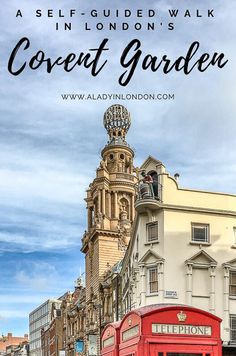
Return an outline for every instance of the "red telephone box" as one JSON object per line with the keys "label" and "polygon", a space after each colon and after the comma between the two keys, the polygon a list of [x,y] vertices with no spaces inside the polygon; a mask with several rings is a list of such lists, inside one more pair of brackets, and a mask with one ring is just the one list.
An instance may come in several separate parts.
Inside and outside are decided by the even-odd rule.
{"label": "red telephone box", "polygon": [[120,326],[120,337],[119,356],[211,356],[222,356],[222,348],[220,336],[220,327],[221,319],[207,312],[191,307],[179,305],[155,304],[157,305],[146,306],[129,312],[123,319]]}
{"label": "red telephone box", "polygon": [[119,331],[120,331],[119,327],[120,327],[121,322],[113,322],[115,323],[108,324],[103,331],[101,338],[102,338],[102,344],[101,355],[105,356],[118,356],[119,354],[119,346],[120,338],[119,340],[120,335]]}

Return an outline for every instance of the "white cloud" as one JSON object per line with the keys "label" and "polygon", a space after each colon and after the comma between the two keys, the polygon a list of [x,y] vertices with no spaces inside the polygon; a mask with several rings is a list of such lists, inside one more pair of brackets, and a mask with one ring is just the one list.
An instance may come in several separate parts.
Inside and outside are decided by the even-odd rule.
{"label": "white cloud", "polygon": [[0,305],[2,305],[6,304],[6,302],[12,305],[19,304],[17,305],[21,304],[21,305],[25,304],[36,303],[34,304],[40,303],[42,299],[40,296],[36,295],[19,295],[5,294],[1,294],[0,297]]}
{"label": "white cloud", "polygon": [[30,269],[25,270],[21,270],[17,272],[15,278],[16,282],[20,285],[27,286],[29,289],[41,291],[48,290],[50,286],[52,291],[56,284],[59,277],[57,272],[55,266],[45,262],[38,263],[34,262],[31,262],[30,267]]}
{"label": "white cloud", "polygon": [[13,319],[25,318],[27,316],[27,312],[21,309],[6,309],[2,311],[1,310],[0,316],[0,320],[1,318],[3,322],[6,322],[10,320],[11,319],[15,320]]}

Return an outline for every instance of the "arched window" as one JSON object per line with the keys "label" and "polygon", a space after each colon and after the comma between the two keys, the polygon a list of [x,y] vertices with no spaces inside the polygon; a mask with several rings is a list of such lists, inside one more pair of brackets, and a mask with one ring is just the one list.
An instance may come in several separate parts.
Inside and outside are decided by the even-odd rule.
{"label": "arched window", "polygon": [[153,181],[152,183],[153,189],[154,198],[155,197],[159,198],[159,182],[158,175],[156,171],[152,170],[153,171],[149,171],[147,174],[151,176]]}

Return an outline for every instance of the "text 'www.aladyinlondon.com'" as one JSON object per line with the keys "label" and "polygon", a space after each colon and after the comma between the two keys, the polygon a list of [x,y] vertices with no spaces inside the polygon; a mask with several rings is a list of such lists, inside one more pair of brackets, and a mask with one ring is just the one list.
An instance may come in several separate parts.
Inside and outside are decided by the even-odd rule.
{"label": "text 'www.aladyinlondon.com'", "polygon": [[72,93],[65,93],[61,95],[62,100],[74,101],[79,100],[87,100],[96,101],[103,100],[155,100],[160,101],[165,100],[163,101],[174,100],[176,96],[172,93],[159,93],[155,94],[141,93],[137,94],[133,93],[119,94],[105,94],[107,93],[99,94],[92,94]]}

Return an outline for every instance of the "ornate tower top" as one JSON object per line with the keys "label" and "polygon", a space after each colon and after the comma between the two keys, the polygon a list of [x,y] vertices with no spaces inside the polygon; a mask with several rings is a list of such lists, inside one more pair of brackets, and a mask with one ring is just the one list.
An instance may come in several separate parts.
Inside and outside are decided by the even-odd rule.
{"label": "ornate tower top", "polygon": [[120,145],[127,145],[125,138],[131,124],[131,121],[130,114],[127,109],[123,106],[118,104],[116,104],[109,107],[104,114],[104,126],[106,129],[108,133],[110,140],[108,144],[111,145],[117,144]]}

